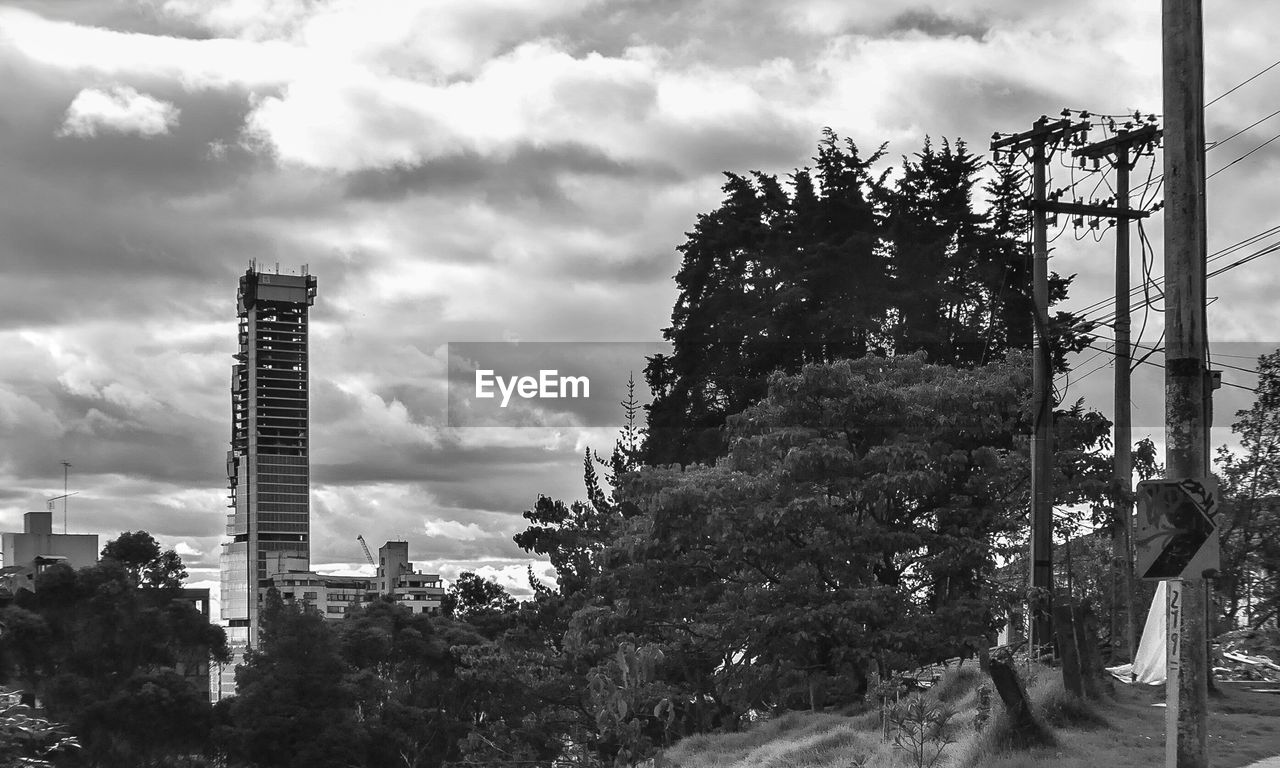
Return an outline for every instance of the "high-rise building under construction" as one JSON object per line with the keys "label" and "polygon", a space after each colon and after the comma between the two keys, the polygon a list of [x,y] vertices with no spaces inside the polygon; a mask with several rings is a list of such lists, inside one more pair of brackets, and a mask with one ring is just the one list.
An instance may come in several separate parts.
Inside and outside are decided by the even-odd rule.
{"label": "high-rise building under construction", "polygon": [[260,272],[253,265],[238,279],[238,348],[231,376],[232,424],[231,447],[227,454],[230,508],[220,563],[221,611],[233,657],[211,683],[213,699],[234,693],[234,669],[246,649],[257,646],[259,614],[268,579],[267,563],[286,559],[305,570],[310,561],[309,478],[308,313],[316,294],[316,279],[304,268],[301,275]]}

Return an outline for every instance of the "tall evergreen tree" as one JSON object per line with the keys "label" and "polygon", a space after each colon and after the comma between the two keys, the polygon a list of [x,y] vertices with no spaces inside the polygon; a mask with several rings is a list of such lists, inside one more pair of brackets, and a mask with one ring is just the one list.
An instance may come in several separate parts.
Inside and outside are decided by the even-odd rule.
{"label": "tall evergreen tree", "polygon": [[[896,177],[871,172],[885,150],[863,159],[855,144],[826,131],[812,167],[793,172],[789,190],[768,174],[728,175],[721,207],[701,216],[682,247],[683,261],[676,278],[679,294],[665,338],[672,343],[672,354],[652,356],[644,374],[653,393],[643,458],[647,464],[709,462],[726,452],[723,429],[726,417],[763,398],[769,373],[777,370],[795,374],[806,363],[924,351],[933,363],[970,367],[999,357],[1007,349],[1030,348],[1034,334],[1025,212],[1019,207],[1025,175],[1010,165],[997,166],[984,190],[991,203],[981,212],[973,200],[983,164],[961,141],[926,142],[918,154],[905,158]],[[1083,346],[1078,319],[1058,312],[1043,331],[1056,369],[1063,369],[1067,352]],[[1050,302],[1064,300],[1069,280],[1053,275],[1050,282]]]}

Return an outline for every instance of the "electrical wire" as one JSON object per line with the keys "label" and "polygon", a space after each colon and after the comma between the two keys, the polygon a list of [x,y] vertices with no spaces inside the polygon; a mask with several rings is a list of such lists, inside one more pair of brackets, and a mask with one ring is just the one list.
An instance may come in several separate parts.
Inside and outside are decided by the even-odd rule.
{"label": "electrical wire", "polygon": [[1277,140],[1280,140],[1280,134],[1277,134],[1253,149],[1223,166],[1207,176],[1206,181],[1213,178],[1224,171],[1238,163]]}
{"label": "electrical wire", "polygon": [[1221,274],[1251,261],[1260,257],[1274,252],[1280,249],[1280,243],[1276,243],[1247,256],[1233,263],[1221,268],[1207,274],[1205,278],[1210,278]]}
{"label": "electrical wire", "polygon": [[1217,148],[1266,121],[1280,114],[1280,110],[1277,110],[1264,117],[1220,141],[1213,142],[1205,148],[1207,152]]}
{"label": "electrical wire", "polygon": [[[1207,257],[1206,264],[1216,261],[1267,238],[1280,233],[1280,225],[1275,225],[1264,230],[1218,250]],[[1109,304],[1114,304],[1114,298],[1108,297],[1075,311],[1078,315],[1093,322],[1099,322],[1106,318],[1114,318],[1114,310],[1099,318],[1087,318],[1090,313],[1103,309]],[[1272,245],[1247,257],[1228,269],[1254,259],[1271,252],[1276,246]],[[1144,290],[1142,286],[1138,286],[1130,290],[1130,296],[1135,297]],[[1227,269],[1221,269],[1208,276],[1219,274]],[[1141,234],[1145,235],[1144,231],[1140,230]]]}
{"label": "electrical wire", "polygon": [[1206,103],[1205,107],[1211,106],[1240,88],[1256,79],[1262,75],[1280,65],[1280,60],[1277,61],[1266,67],[1235,86]]}
{"label": "electrical wire", "polygon": [[[1222,385],[1258,394],[1258,389],[1243,385],[1237,384],[1223,380]],[[1088,342],[1089,348],[1111,353],[1113,355],[1115,354],[1114,350],[1109,350],[1104,347],[1100,347]],[[1143,363],[1164,370],[1166,368],[1163,364],[1148,360]],[[1094,336],[1097,340],[1115,343],[1113,340],[1102,337]]]}

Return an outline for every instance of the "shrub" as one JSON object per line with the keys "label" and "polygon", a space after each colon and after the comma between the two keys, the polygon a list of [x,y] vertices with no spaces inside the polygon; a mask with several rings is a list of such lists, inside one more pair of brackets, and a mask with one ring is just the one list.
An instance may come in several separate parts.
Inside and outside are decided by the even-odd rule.
{"label": "shrub", "polygon": [[1099,710],[1099,706],[1095,703],[1087,701],[1066,691],[1060,678],[1050,677],[1041,681],[1029,693],[1034,709],[1040,713],[1045,721],[1056,727],[1094,728],[1105,727],[1108,723]]}
{"label": "shrub", "polygon": [[930,694],[943,703],[956,703],[971,693],[981,684],[985,681],[985,676],[976,663],[947,669],[939,680],[930,690]]}

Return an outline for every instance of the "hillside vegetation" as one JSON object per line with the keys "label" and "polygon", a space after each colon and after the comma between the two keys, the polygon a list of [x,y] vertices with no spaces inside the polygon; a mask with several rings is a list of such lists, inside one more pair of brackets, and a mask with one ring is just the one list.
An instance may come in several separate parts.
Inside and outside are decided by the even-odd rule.
{"label": "hillside vegetation", "polygon": [[[901,768],[933,765],[937,768],[1019,768],[1041,766],[1060,768],[1146,768],[1164,763],[1164,688],[1117,686],[1114,697],[1100,703],[1082,701],[1066,694],[1056,669],[1031,668],[1028,691],[1038,716],[1049,725],[1055,745],[1026,751],[1011,751],[1002,743],[1006,732],[999,697],[992,696],[991,719],[979,732],[974,726],[978,700],[976,688],[984,679],[973,665],[950,669],[936,687],[920,697],[928,704],[949,704],[956,710],[940,740],[930,740],[922,754],[895,744],[892,723],[888,740],[882,739],[880,713],[876,707],[864,712],[792,712],[759,721],[741,733],[692,736],[681,741],[656,760],[659,766],[675,768]],[[1280,753],[1280,695],[1255,693],[1238,685],[1211,699],[1210,754],[1214,768],[1235,768]]]}

